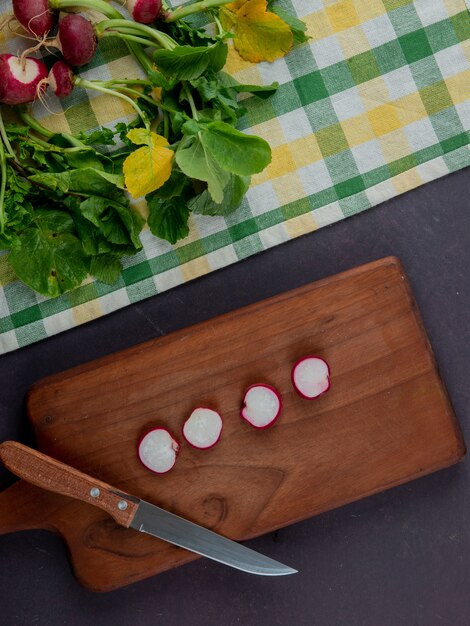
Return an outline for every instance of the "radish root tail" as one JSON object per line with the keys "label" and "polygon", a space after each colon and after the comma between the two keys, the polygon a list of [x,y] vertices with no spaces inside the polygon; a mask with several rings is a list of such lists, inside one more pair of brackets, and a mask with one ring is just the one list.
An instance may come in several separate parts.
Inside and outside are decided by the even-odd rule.
{"label": "radish root tail", "polygon": [[48,100],[48,93],[46,90],[49,84],[49,78],[47,77],[40,80],[36,88],[36,100],[47,110],[49,114],[56,116],[62,116],[73,106],[71,105],[66,108],[63,108],[59,111],[55,111],[51,109]]}
{"label": "radish root tail", "polygon": [[[31,24],[36,19],[41,17],[49,12],[49,8],[46,9],[46,10],[31,18],[30,19],[28,22],[28,29],[31,33],[37,37],[35,32]],[[44,37],[46,35],[45,33]]]}
{"label": "radish root tail", "polygon": [[40,38],[35,46],[33,46],[23,51],[20,57],[20,61],[22,69],[23,70],[25,69],[26,61],[27,57],[31,54],[32,54],[36,52],[42,47],[46,44],[47,33],[44,36]]}
{"label": "radish root tail", "polygon": [[41,104],[49,113],[54,114],[54,112],[50,109],[48,104],[46,94],[46,89],[49,83],[48,76],[39,81],[36,87],[36,98]]}

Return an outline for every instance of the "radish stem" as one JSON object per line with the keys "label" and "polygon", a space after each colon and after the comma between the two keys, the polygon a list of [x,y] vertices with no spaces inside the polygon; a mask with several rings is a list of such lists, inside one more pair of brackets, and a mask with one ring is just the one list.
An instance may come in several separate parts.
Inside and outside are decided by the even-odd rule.
{"label": "radish stem", "polygon": [[[60,10],[70,8],[76,8],[78,1],[80,7],[92,9],[100,13],[110,19],[117,19],[126,22],[123,18],[122,14],[103,0],[48,0],[52,9]],[[140,45],[139,45],[134,42],[131,41],[127,42],[127,46],[131,53],[137,61],[147,73],[153,68],[153,64]]]}
{"label": "radish stem", "polygon": [[[77,141],[79,145],[68,147],[57,146],[46,141],[32,134],[28,133],[28,140],[32,143],[34,143],[42,147],[49,149],[54,152],[67,153],[79,152],[84,150],[89,150],[89,147],[82,143]],[[16,160],[17,160],[16,154],[13,152],[10,156]],[[69,137],[65,134],[61,135],[66,138]]]}
{"label": "radish stem", "polygon": [[150,125],[148,120],[146,116],[134,100],[124,94],[95,83],[79,77],[74,77],[74,84],[77,86],[94,90],[109,95],[116,96],[129,103],[136,111],[144,124],[145,128],[150,131]]}
{"label": "radish stem", "polygon": [[[3,142],[5,148],[6,148],[8,156],[15,158],[15,154],[13,150],[6,132],[4,125],[3,119],[0,110],[0,137]],[[1,146],[1,142],[0,140],[0,144]]]}
{"label": "radish stem", "polygon": [[54,133],[40,124],[37,120],[27,113],[24,109],[18,108],[17,111],[20,117],[25,124],[45,137],[49,138],[53,136]]}
{"label": "radish stem", "polygon": [[[108,87],[134,95],[147,101],[153,105],[159,107],[163,111],[175,114],[178,112],[174,109],[154,100],[145,94],[126,85],[137,82],[137,84],[151,87],[153,85],[148,81],[143,80],[141,81],[133,81],[131,78],[129,81],[116,79],[117,80],[103,81],[96,81],[102,86],[107,88]],[[94,85],[94,80],[90,82]]]}
{"label": "radish stem", "polygon": [[163,130],[164,136],[168,141],[169,137],[169,117],[167,112],[163,110]]}
{"label": "radish stem", "polygon": [[30,135],[29,138],[30,141],[42,147],[50,149],[55,152],[66,153],[70,153],[79,152],[83,151],[84,148],[80,146],[66,147],[55,146],[55,145],[48,142],[38,137],[34,137]]}
{"label": "radish stem", "polygon": [[133,42],[147,47],[156,46],[156,43],[131,34],[127,34],[123,32],[109,30],[105,31],[99,35],[99,39],[107,37],[116,37],[123,40],[127,42]]}
{"label": "radish stem", "polygon": [[225,33],[226,32],[223,27],[217,15],[213,15],[215,24],[216,24],[219,35],[221,35]]}
{"label": "radish stem", "polygon": [[106,85],[113,85],[111,86],[120,85],[136,85],[151,86],[151,84],[148,80],[142,79],[112,79],[106,81]]}
{"label": "radish stem", "polygon": [[[55,133],[46,128],[42,125],[34,118],[30,115],[23,109],[17,109],[18,114],[25,124],[40,134],[49,139],[49,138],[53,137]],[[89,149],[85,144],[74,137],[68,133],[62,132],[61,135],[68,140],[71,145],[83,149]]]}
{"label": "radish stem", "polygon": [[107,30],[116,29],[120,32],[137,36],[141,36],[145,35],[152,40],[154,40],[162,47],[171,50],[177,46],[176,42],[170,37],[164,33],[159,32],[159,31],[144,24],[136,23],[122,18],[122,15],[121,18],[111,19],[101,21],[95,26],[95,30],[98,35]]}
{"label": "radish stem", "polygon": [[49,0],[50,7],[59,11],[68,8],[77,8],[77,6],[94,10],[110,18],[110,19],[118,16],[122,19],[122,15],[115,9],[103,0]]}
{"label": "radish stem", "polygon": [[149,73],[149,71],[153,70],[153,64],[143,49],[140,45],[136,43],[131,41],[127,41],[126,43],[129,50],[136,60],[139,63],[146,73]]}
{"label": "radish stem", "polygon": [[131,94],[146,101],[155,106],[158,106],[158,103],[148,96],[139,91],[135,89],[130,88],[132,87],[120,86],[122,87],[116,87],[116,89],[120,92],[124,92],[130,94]]}
{"label": "radish stem", "polygon": [[171,12],[166,16],[165,21],[169,22],[173,22],[187,16],[213,8],[225,5],[230,3],[234,0],[202,0],[202,1],[180,7]]}
{"label": "radish stem", "polygon": [[4,231],[5,223],[4,200],[7,179],[6,162],[6,157],[4,147],[2,142],[0,142],[0,231],[3,235]]}
{"label": "radish stem", "polygon": [[196,108],[194,100],[192,96],[191,91],[186,81],[184,81],[184,88],[183,86],[184,91],[189,103],[193,117],[196,120],[200,119],[199,118],[197,108]]}

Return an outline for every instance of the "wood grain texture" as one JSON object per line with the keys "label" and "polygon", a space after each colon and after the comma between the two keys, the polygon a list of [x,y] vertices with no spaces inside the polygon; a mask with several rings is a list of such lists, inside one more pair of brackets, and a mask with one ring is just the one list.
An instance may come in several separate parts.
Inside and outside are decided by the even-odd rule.
{"label": "wood grain texture", "polygon": [[[32,388],[28,400],[29,415],[41,450],[91,475],[236,540],[251,538],[458,462],[465,455],[465,446],[399,261],[387,258],[303,287],[46,379]],[[197,556],[148,536],[121,527],[99,510],[86,504],[45,492],[21,481],[0,495],[0,532],[10,532],[16,528],[50,528],[61,534],[69,546],[73,566],[79,581],[95,591],[111,590],[192,560]],[[174,469],[166,475],[155,476],[139,464],[135,451],[138,438],[148,427],[161,424],[181,439],[182,448]],[[278,388],[283,396],[283,414],[272,428],[258,432],[238,417],[243,390],[252,382],[266,382]],[[312,401],[301,399],[290,386],[290,367],[299,356],[311,353],[324,357],[332,367],[330,392]],[[209,451],[191,449],[178,435],[183,422],[195,405],[211,406],[225,417],[221,441]]]}
{"label": "wood grain texture", "polygon": [[0,444],[0,459],[7,468],[17,476],[36,486],[49,491],[77,499],[97,507],[109,514],[120,525],[129,528],[138,508],[138,499],[121,491],[117,491],[114,487],[81,472],[44,454],[15,441],[7,441]]}

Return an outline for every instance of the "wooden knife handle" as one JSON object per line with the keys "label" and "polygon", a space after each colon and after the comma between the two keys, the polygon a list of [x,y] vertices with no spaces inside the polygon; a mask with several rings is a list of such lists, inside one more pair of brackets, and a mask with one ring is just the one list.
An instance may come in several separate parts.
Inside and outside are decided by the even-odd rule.
{"label": "wooden knife handle", "polygon": [[28,482],[41,488],[86,502],[100,508],[108,513],[122,526],[129,527],[138,508],[138,499],[130,495],[117,490],[111,486],[37,451],[17,442],[7,441],[0,445],[0,458],[4,465],[13,473]]}

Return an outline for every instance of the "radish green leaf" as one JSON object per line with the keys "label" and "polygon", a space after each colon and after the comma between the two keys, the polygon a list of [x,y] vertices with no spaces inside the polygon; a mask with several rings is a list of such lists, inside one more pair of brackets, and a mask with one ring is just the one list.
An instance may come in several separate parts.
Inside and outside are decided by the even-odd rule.
{"label": "radish green leaf", "polygon": [[222,202],[224,189],[230,178],[230,174],[219,165],[217,159],[207,148],[203,142],[202,138],[205,134],[205,132],[188,138],[186,142],[181,144],[175,155],[176,162],[183,173],[192,178],[207,182],[209,192],[215,202]]}
{"label": "radish green leaf", "polygon": [[88,268],[85,255],[79,239],[75,236],[72,219],[66,212],[51,210],[37,210],[33,224],[27,228],[13,241],[9,257],[9,261],[17,275],[26,283],[43,295],[55,297],[79,285],[88,273]]}

